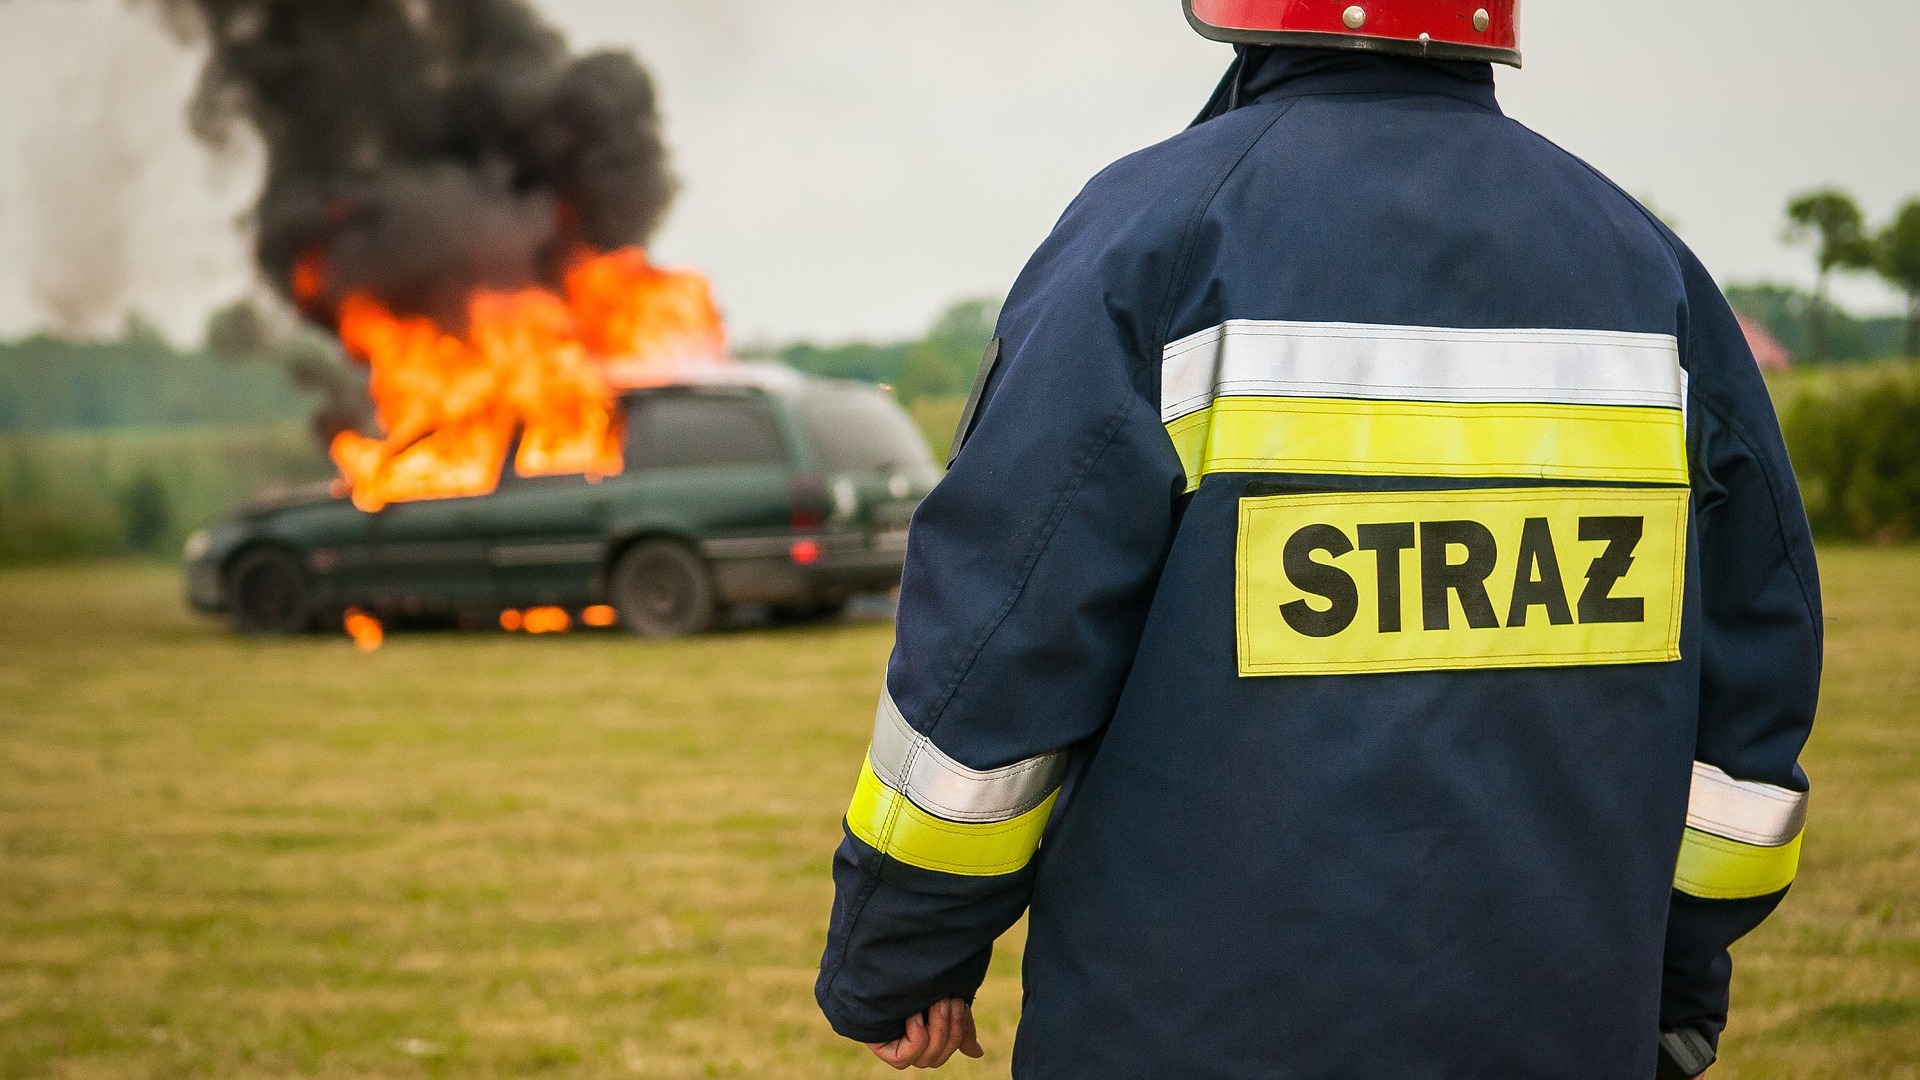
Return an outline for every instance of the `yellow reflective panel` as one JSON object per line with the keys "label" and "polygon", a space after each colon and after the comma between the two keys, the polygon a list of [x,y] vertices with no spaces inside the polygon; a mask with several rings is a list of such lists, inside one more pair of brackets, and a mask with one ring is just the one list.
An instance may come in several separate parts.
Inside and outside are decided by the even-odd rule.
{"label": "yellow reflective panel", "polygon": [[1243,677],[1487,668],[1544,667],[1674,661],[1678,659],[1689,495],[1685,488],[1613,489],[1563,487],[1431,492],[1312,493],[1245,498],[1240,501],[1236,595],[1239,671]]}
{"label": "yellow reflective panel", "polygon": [[1220,472],[1277,472],[1383,476],[1426,476],[1456,478],[1524,478],[1686,484],[1685,417],[1678,409],[1558,404],[1425,402],[1271,397],[1224,397],[1207,409],[1175,421],[1168,429],[1188,470],[1190,491],[1205,474]]}
{"label": "yellow reflective panel", "polygon": [[1051,794],[1036,808],[1009,820],[987,824],[954,823],[928,813],[886,785],[875,775],[870,762],[865,760],[847,816],[848,827],[861,841],[898,861],[929,870],[969,876],[992,876],[1015,872],[1026,865],[1036,851],[1058,793]]}
{"label": "yellow reflective panel", "polygon": [[1763,847],[1725,839],[1689,827],[1684,834],[1675,874],[1675,888],[1688,895],[1709,899],[1742,899],[1769,895],[1787,887],[1795,879],[1804,833],[1797,835],[1786,844],[1775,847]]}
{"label": "yellow reflective panel", "polygon": [[1196,489],[1202,477],[1209,426],[1212,416],[1211,410],[1203,410],[1167,423],[1167,430],[1188,477],[1187,492]]}

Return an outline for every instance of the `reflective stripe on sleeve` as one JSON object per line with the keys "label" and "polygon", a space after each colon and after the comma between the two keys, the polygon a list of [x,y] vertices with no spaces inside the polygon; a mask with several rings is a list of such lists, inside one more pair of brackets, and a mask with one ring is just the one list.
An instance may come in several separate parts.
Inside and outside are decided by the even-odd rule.
{"label": "reflective stripe on sleeve", "polygon": [[918,806],[950,822],[987,823],[1007,820],[1033,810],[1059,785],[1067,759],[1063,753],[1044,754],[993,770],[975,771],[955,761],[907,723],[888,691],[883,690],[876,714],[870,757],[874,773],[890,788],[907,796]]}
{"label": "reflective stripe on sleeve", "polygon": [[1798,834],[1786,846],[1762,847],[1725,839],[1689,827],[1685,832],[1675,875],[1675,888],[1684,894],[1707,899],[1743,899],[1769,895],[1789,886],[1796,876],[1802,841]]}
{"label": "reflective stripe on sleeve", "polygon": [[1801,833],[1806,819],[1807,793],[1755,782],[1737,781],[1716,766],[1695,761],[1688,810],[1688,827],[1753,846],[1783,846]]}
{"label": "reflective stripe on sleeve", "polygon": [[1022,869],[1036,852],[1066,767],[1064,752],[1044,754],[992,770],[973,770],[950,757],[908,723],[887,691],[883,689],[876,716],[872,743],[847,815],[847,826],[858,839],[887,856],[920,868],[971,876],[994,876]]}
{"label": "reflective stripe on sleeve", "polygon": [[886,856],[920,868],[967,876],[992,876],[1011,873],[1025,867],[1037,849],[1058,792],[1048,794],[1038,806],[1011,819],[982,825],[950,822],[930,814],[880,780],[869,761],[864,763],[846,821],[855,837]]}
{"label": "reflective stripe on sleeve", "polygon": [[1766,784],[1737,780],[1712,765],[1695,762],[1687,822],[1675,874],[1675,888],[1689,895],[1710,899],[1737,899],[1764,896],[1788,887],[1796,876],[1804,830],[1808,794]]}

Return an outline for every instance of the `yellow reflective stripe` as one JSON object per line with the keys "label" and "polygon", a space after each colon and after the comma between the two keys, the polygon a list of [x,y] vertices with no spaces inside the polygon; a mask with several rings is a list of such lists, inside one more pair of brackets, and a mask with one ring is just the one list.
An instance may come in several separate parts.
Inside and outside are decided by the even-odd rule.
{"label": "yellow reflective stripe", "polygon": [[1693,828],[1686,828],[1675,874],[1675,888],[1688,895],[1709,899],[1742,899],[1769,895],[1787,887],[1795,879],[1804,833],[1797,835],[1783,846],[1765,847],[1722,838]]}
{"label": "yellow reflective stripe", "polygon": [[1275,472],[1463,478],[1527,478],[1637,482],[1686,485],[1685,414],[1678,409],[1533,403],[1465,403],[1281,397],[1223,397],[1205,409],[1167,425],[1187,472],[1191,491],[1204,475],[1217,472]]}
{"label": "yellow reflective stripe", "polygon": [[1197,487],[1202,476],[1210,423],[1213,415],[1211,409],[1204,409],[1169,422],[1166,427],[1188,478],[1187,490],[1192,491]]}
{"label": "yellow reflective stripe", "polygon": [[970,876],[993,876],[1014,872],[1027,865],[1037,848],[1058,793],[1051,794],[1037,807],[1009,820],[985,824],[956,823],[931,815],[880,781],[868,759],[864,763],[846,819],[851,832],[861,841],[895,860],[925,869]]}

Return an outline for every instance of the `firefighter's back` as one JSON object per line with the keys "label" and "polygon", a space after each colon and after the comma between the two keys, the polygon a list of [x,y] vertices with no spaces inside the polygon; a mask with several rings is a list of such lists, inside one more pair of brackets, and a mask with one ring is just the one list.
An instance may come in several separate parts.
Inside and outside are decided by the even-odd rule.
{"label": "firefighter's back", "polygon": [[1679,347],[1689,309],[1683,257],[1647,213],[1580,162],[1499,113],[1488,81],[1430,64],[1341,57],[1108,172],[1062,225],[1111,260],[1170,266],[1161,316],[1160,408],[1191,488],[1114,721],[1071,785],[1038,858],[1018,1074],[1051,1077],[1650,1077],[1665,919],[1690,784],[1700,673],[1688,636],[1686,388]]}

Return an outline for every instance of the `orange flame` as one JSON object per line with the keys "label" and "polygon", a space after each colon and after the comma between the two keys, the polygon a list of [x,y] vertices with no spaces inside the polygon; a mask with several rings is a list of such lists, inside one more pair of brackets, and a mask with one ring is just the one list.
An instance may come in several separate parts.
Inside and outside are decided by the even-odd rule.
{"label": "orange flame", "polygon": [[[580,255],[565,275],[563,294],[535,287],[511,292],[478,291],[468,299],[466,333],[456,336],[424,317],[396,315],[367,293],[348,293],[338,306],[338,333],[346,350],[372,367],[370,390],[386,437],[377,439],[349,431],[334,437],[331,453],[361,510],[374,511],[390,502],[486,494],[493,490],[517,432],[514,472],[522,476],[583,474],[592,480],[622,472],[622,430],[615,400],[620,389],[664,382],[686,364],[716,361],[725,356],[726,332],[705,278],[696,272],[655,268],[638,248]],[[325,282],[325,267],[315,252],[297,261],[292,285],[296,296],[316,295]]]}
{"label": "orange flame", "polygon": [[[523,631],[530,634],[561,633],[572,629],[572,618],[565,609],[555,606],[541,606],[523,610],[507,609],[500,612],[499,621],[502,629],[511,632]],[[612,624],[613,608],[603,605],[586,608],[582,615],[582,621],[591,626],[606,626]],[[604,615],[606,621],[595,621]]]}
{"label": "orange flame", "polygon": [[534,607],[526,610],[523,615],[525,631],[530,634],[556,633],[565,632],[571,628],[571,618],[564,609],[557,607]]}
{"label": "orange flame", "polygon": [[356,647],[363,652],[371,652],[380,648],[384,639],[384,627],[378,619],[355,608],[348,608],[344,616],[344,629],[351,637]]}
{"label": "orange flame", "polygon": [[290,285],[293,298],[302,305],[309,305],[320,299],[326,288],[325,261],[318,250],[310,250],[300,255],[292,267]]}

